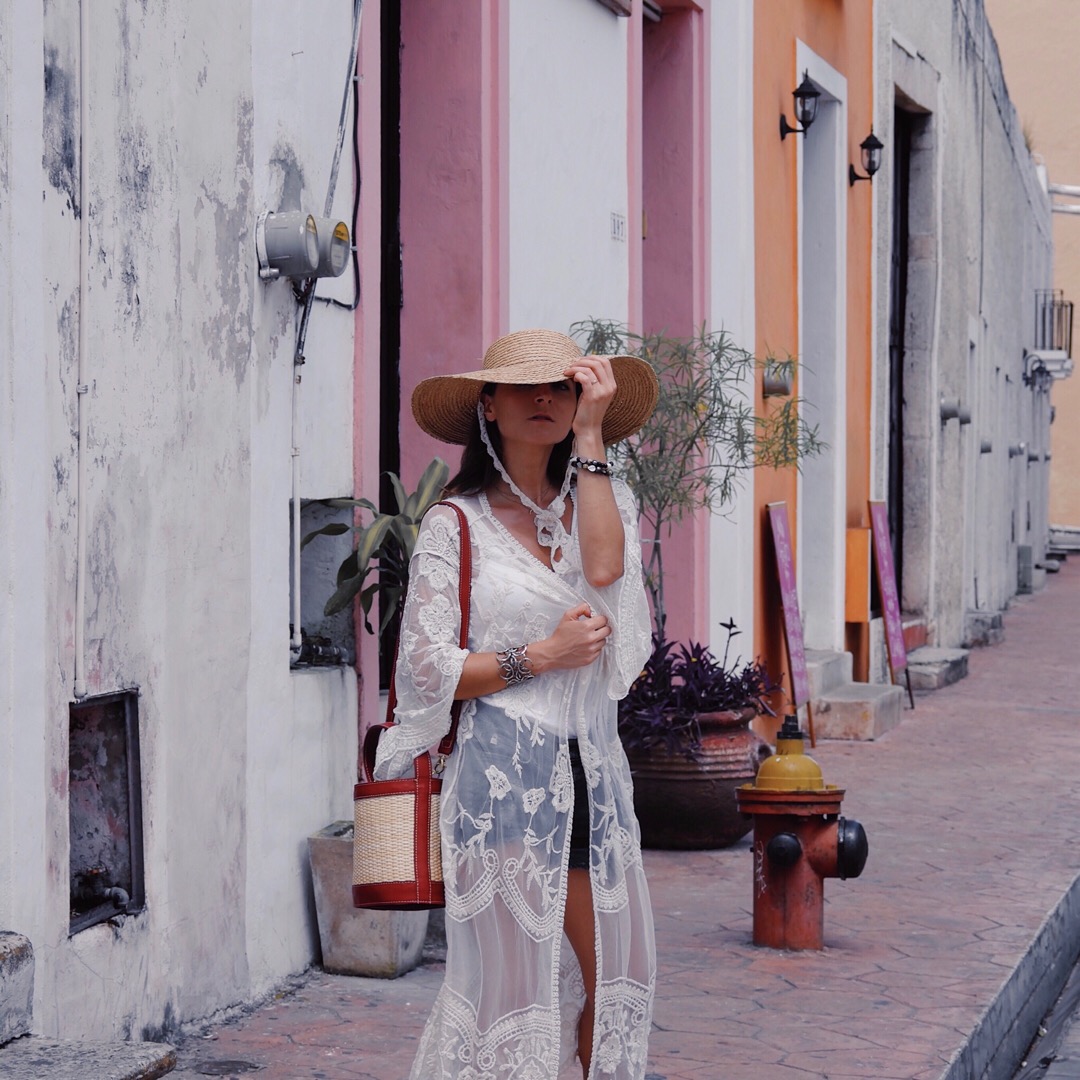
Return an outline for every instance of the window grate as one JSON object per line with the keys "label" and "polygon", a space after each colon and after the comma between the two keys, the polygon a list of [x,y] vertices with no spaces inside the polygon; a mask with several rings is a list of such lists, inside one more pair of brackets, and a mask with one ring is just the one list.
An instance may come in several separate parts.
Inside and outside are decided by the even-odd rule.
{"label": "window grate", "polygon": [[69,708],[69,752],[70,918],[69,933],[73,934],[120,914],[135,914],[145,907],[142,822],[142,801],[138,725],[138,691],[125,691],[75,702]]}
{"label": "window grate", "polygon": [[1036,290],[1036,299],[1035,352],[1049,351],[1060,352],[1071,358],[1071,344],[1073,317],[1073,303],[1064,300],[1063,290]]}

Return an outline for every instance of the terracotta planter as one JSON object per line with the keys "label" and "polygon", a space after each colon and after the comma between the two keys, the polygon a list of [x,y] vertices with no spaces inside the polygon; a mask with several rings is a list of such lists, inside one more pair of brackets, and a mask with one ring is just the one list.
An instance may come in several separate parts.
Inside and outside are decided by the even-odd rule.
{"label": "terracotta planter", "polygon": [[663,849],[708,849],[730,846],[749,832],[753,822],[738,811],[735,795],[736,788],[753,780],[760,762],[771,753],[768,743],[748,727],[757,712],[750,709],[699,715],[703,743],[695,761],[680,753],[671,754],[661,749],[627,752],[634,783],[634,800],[644,847]]}

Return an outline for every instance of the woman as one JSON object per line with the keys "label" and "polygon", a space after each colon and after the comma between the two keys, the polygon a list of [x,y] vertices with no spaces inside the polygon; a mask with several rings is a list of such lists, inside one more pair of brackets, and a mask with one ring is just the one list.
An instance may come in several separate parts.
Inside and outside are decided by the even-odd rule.
{"label": "woman", "polygon": [[412,1080],[554,1080],[578,1051],[584,1078],[642,1080],[656,971],[653,931],[628,767],[617,733],[616,706],[650,653],[650,637],[634,503],[627,486],[611,478],[604,447],[637,431],[656,403],[656,379],[648,365],[636,358],[584,356],[572,339],[551,331],[521,331],[499,339],[486,351],[482,370],[422,381],[413,395],[413,412],[422,430],[444,441],[465,445],[460,470],[447,489],[469,518],[473,556],[469,648],[458,649],[460,532],[452,510],[435,506],[421,524],[412,563],[397,666],[397,726],[383,734],[375,777],[396,778],[446,732],[452,700],[464,700],[457,740],[445,771],[441,810],[447,937],[447,973],[413,1065]]}

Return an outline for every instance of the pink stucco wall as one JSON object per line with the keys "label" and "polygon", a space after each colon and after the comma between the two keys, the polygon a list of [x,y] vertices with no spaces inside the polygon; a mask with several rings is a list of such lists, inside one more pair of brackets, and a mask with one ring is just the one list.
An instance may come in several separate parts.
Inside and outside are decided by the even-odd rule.
{"label": "pink stucco wall", "polygon": [[501,92],[505,86],[505,0],[486,0],[478,4],[462,4],[457,0],[434,0],[402,7],[401,151],[401,221],[403,281],[401,320],[401,449],[403,477],[409,487],[435,454],[456,465],[459,451],[423,436],[413,421],[409,404],[414,386],[425,377],[478,366],[485,347],[505,322],[505,205]]}
{"label": "pink stucco wall", "polygon": [[[354,342],[354,490],[359,493],[374,492],[378,487],[379,461],[379,425],[377,413],[366,404],[379,401],[380,289],[381,260],[380,256],[381,200],[380,144],[381,128],[380,53],[381,18],[379,5],[369,5],[363,18],[358,59],[360,80],[358,130],[361,194],[355,242],[358,248],[362,286]],[[378,722],[378,678],[361,678],[359,690],[359,712],[364,723]],[[362,632],[356,635],[358,672],[378,672],[377,642],[374,637]]]}
{"label": "pink stucco wall", "polygon": [[[704,13],[693,4],[666,5],[663,21],[649,24],[644,29],[642,55],[642,197],[646,228],[642,248],[642,321],[644,330],[686,336],[700,328],[705,318],[708,289],[705,242],[708,234],[705,166],[707,151],[706,27]],[[702,513],[683,521],[669,537],[663,537],[668,638],[709,641],[708,578],[708,518]]]}
{"label": "pink stucco wall", "polygon": [[643,55],[643,137],[642,188],[646,227],[643,248],[643,317],[647,330],[664,329],[673,334],[688,335],[700,324],[705,308],[702,153],[704,137],[702,128],[703,90],[701,15],[694,11],[676,11],[645,27]]}

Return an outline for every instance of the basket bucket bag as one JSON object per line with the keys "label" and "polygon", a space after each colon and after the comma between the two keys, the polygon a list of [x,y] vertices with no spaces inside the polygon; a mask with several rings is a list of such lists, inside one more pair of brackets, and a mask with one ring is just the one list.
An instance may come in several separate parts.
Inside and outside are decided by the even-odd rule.
{"label": "basket bucket bag", "polygon": [[[453,703],[449,730],[439,745],[435,768],[427,751],[416,757],[412,777],[382,781],[373,779],[378,741],[384,729],[394,726],[396,664],[391,679],[386,722],[372,727],[364,739],[361,774],[354,790],[353,907],[390,910],[418,910],[445,906],[440,833],[440,801],[443,766],[455,743],[462,702]],[[450,507],[457,514],[461,531],[459,598],[461,616],[459,647],[467,648],[471,581],[471,540],[465,512],[451,502],[436,504]]]}

